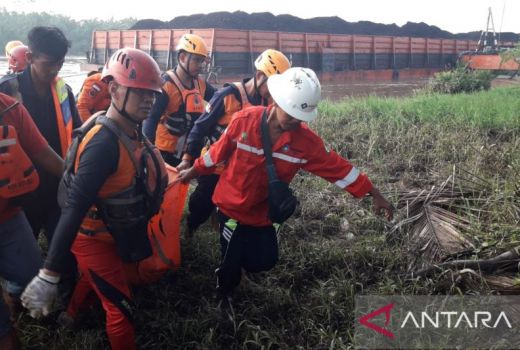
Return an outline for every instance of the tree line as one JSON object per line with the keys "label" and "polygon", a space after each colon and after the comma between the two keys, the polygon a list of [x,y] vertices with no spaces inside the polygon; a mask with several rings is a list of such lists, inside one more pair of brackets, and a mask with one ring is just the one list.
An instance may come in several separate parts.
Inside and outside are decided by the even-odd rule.
{"label": "tree line", "polygon": [[85,53],[90,50],[92,32],[95,30],[128,29],[138,20],[130,18],[120,20],[108,19],[100,19],[76,20],[67,16],[50,14],[45,12],[41,13],[20,13],[6,10],[5,8],[0,8],[0,44],[2,49],[8,41],[17,40],[27,43],[27,34],[32,27],[40,25],[45,26],[55,26],[61,29],[71,43],[70,55],[76,55],[85,56]]}

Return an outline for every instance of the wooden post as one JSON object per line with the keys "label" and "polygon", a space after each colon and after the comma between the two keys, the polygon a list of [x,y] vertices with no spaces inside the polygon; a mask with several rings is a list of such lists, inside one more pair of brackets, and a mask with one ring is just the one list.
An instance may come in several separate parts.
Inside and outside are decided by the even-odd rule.
{"label": "wooden post", "polygon": [[440,49],[441,53],[440,51],[441,63],[441,67],[444,67],[444,40],[442,39],[440,39]]}
{"label": "wooden post", "polygon": [[148,52],[149,55],[153,57],[152,52],[153,35],[153,30],[150,30],[149,37],[150,35],[149,39]]}
{"label": "wooden post", "polygon": [[171,67],[172,53],[173,40],[174,30],[170,30],[169,32],[168,45],[167,55],[166,64],[165,70],[167,70]]}
{"label": "wooden post", "polygon": [[396,56],[395,43],[396,37],[392,37],[392,56],[391,69],[396,69]]}
{"label": "wooden post", "polygon": [[104,59],[104,63],[106,63],[108,59],[108,46],[109,42],[108,38],[109,36],[109,32],[107,31],[105,31],[105,44]]}
{"label": "wooden post", "polygon": [[252,40],[252,31],[250,30],[248,30],[249,51],[250,55],[250,65],[251,73],[255,74],[253,73],[255,72],[254,61],[255,57],[254,56]]}
{"label": "wooden post", "polygon": [[304,42],[305,50],[306,64],[305,66],[310,68],[310,60],[309,53],[308,40],[307,33],[304,33]]}
{"label": "wooden post", "polygon": [[87,63],[95,63],[97,58],[96,56],[95,45],[95,41],[96,31],[93,31],[92,34],[91,44],[90,55],[89,54],[90,61]]}
{"label": "wooden post", "polygon": [[355,70],[357,69],[356,60],[356,44],[355,35],[352,35],[352,66],[353,70]]}
{"label": "wooden post", "polygon": [[216,60],[215,56],[216,44],[215,38],[216,34],[216,30],[214,27],[212,30],[211,48],[211,51],[210,56],[212,69],[215,65],[216,67]]}
{"label": "wooden post", "polygon": [[426,38],[425,48],[426,54],[426,67],[429,67],[430,63],[429,50],[429,38]]}
{"label": "wooden post", "polygon": [[376,52],[376,36],[372,36],[372,45],[373,61],[372,63],[373,67],[371,68],[376,69],[377,65]]}
{"label": "wooden post", "polygon": [[412,37],[409,37],[409,60],[408,64],[409,68],[412,68],[413,64],[413,54],[412,45],[413,47]]}
{"label": "wooden post", "polygon": [[138,33],[137,29],[134,33],[134,48],[137,48],[138,40]]}

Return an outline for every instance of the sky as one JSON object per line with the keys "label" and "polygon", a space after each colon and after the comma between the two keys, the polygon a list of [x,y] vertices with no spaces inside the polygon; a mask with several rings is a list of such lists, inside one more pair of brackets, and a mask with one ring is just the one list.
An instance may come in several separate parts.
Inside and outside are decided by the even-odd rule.
{"label": "sky", "polygon": [[258,0],[200,0],[196,1],[168,0],[144,0],[139,7],[139,0],[0,0],[0,6],[10,11],[27,12],[44,12],[66,15],[75,19],[102,18],[111,18],[118,19],[132,17],[139,19],[153,18],[165,21],[177,16],[220,11],[270,12],[276,15],[289,14],[303,18],[330,16],[337,16],[349,22],[368,21],[380,23],[402,25],[409,21],[426,23],[454,33],[483,30],[486,26],[488,11],[488,7],[492,7],[496,31],[508,31],[520,33],[520,22],[518,18],[520,11],[520,0],[355,0],[308,0],[304,1]]}

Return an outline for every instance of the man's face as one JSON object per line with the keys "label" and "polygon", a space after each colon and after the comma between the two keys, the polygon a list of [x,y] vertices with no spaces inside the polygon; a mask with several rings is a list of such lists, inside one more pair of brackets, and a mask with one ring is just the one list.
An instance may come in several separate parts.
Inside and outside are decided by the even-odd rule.
{"label": "man's face", "polygon": [[43,53],[36,55],[29,51],[26,55],[28,61],[31,65],[32,73],[41,81],[48,82],[52,82],[57,76],[59,72],[63,65],[65,58],[55,58]]}
{"label": "man's face", "polygon": [[256,75],[258,92],[263,99],[268,100],[271,98],[267,85],[267,76],[262,72],[257,70]]}
{"label": "man's face", "polygon": [[201,73],[204,68],[207,61],[207,58],[201,55],[186,52],[182,52],[179,57],[179,58],[183,65],[188,71],[191,76],[196,76]]}
{"label": "man's face", "polygon": [[302,121],[293,117],[292,117],[281,109],[281,108],[277,106],[277,118],[280,125],[280,128],[284,131],[289,131],[297,129],[300,125]]}
{"label": "man's face", "polygon": [[144,120],[149,116],[157,94],[155,91],[145,89],[129,88],[119,85],[114,82],[111,84],[115,84],[115,90],[112,94],[112,98],[114,102],[119,109],[123,108],[124,101],[127,90],[128,92],[128,98],[124,107],[126,111],[134,120],[139,122]]}

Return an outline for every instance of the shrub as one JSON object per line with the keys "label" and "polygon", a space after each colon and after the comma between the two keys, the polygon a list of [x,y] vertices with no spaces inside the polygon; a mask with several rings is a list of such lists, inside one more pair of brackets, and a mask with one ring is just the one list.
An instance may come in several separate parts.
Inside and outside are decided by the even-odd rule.
{"label": "shrub", "polygon": [[427,92],[443,93],[452,94],[485,90],[489,89],[491,85],[491,81],[493,77],[492,73],[488,71],[475,71],[466,69],[464,66],[460,66],[451,71],[437,73],[430,81],[426,89]]}

